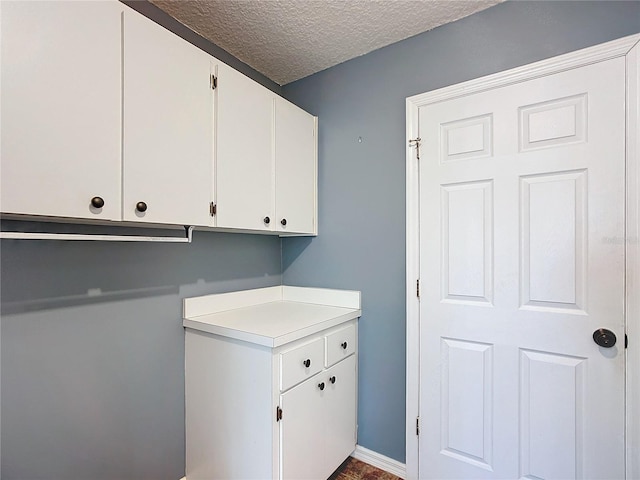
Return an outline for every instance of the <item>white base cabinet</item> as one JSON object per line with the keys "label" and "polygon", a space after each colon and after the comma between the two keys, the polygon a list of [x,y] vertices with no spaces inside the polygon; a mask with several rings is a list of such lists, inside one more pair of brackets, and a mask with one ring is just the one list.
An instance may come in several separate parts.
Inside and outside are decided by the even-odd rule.
{"label": "white base cabinet", "polygon": [[359,292],[343,291],[282,286],[185,299],[186,453],[186,480],[269,478],[287,480],[313,479],[324,480],[354,451],[357,438],[356,414],[357,404],[357,319],[361,313]]}

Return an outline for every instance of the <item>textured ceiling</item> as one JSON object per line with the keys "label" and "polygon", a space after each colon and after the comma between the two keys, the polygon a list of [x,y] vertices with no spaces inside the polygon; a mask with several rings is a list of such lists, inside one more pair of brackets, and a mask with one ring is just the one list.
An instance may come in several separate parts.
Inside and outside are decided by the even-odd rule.
{"label": "textured ceiling", "polygon": [[149,0],[188,27],[279,84],[283,85],[398,41],[464,17],[499,3],[504,0]]}

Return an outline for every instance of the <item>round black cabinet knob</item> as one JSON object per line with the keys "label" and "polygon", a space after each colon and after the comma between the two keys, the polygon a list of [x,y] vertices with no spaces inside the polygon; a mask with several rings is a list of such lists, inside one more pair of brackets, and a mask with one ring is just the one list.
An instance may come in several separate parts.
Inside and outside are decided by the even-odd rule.
{"label": "round black cabinet knob", "polygon": [[94,208],[98,209],[103,207],[105,202],[104,201],[102,197],[96,196],[91,199],[91,204]]}
{"label": "round black cabinet knob", "polygon": [[325,386],[325,384],[326,383],[322,382],[318,384],[318,387],[321,391],[324,390]]}
{"label": "round black cabinet knob", "polygon": [[336,380],[336,377],[335,376],[331,376],[333,377],[329,377],[331,378],[329,379],[332,384],[335,384]]}
{"label": "round black cabinet knob", "polygon": [[283,218],[281,221],[281,225],[284,226],[288,225],[287,224],[287,220]]}
{"label": "round black cabinet knob", "polygon": [[307,360],[303,361],[303,365],[307,368],[310,367],[311,363],[311,360],[309,359],[305,359]]}
{"label": "round black cabinet knob", "polygon": [[146,211],[147,209],[147,204],[144,202],[138,202],[136,205],[136,209],[137,211],[142,213]]}
{"label": "round black cabinet knob", "polygon": [[611,330],[601,328],[597,330],[593,333],[593,339],[595,343],[604,348],[609,348],[613,347],[616,343],[617,339],[615,334]]}
{"label": "round black cabinet knob", "polygon": [[342,348],[346,350],[348,345],[346,341],[342,343],[341,346]]}
{"label": "round black cabinet knob", "polygon": [[270,223],[270,219],[268,216],[263,219],[264,223],[268,225]]}

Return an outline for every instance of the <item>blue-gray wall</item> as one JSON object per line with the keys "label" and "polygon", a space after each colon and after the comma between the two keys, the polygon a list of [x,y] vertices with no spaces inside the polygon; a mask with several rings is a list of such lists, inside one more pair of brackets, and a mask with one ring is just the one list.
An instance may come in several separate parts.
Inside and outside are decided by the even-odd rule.
{"label": "blue-gray wall", "polygon": [[[2,311],[1,346],[2,479],[101,480],[177,480],[184,475],[184,331],[181,324],[182,297],[281,284],[280,239],[268,236],[195,232],[193,244],[122,243],[3,240],[0,246]],[[17,226],[3,222],[3,230]],[[157,233],[180,235],[181,231]],[[43,226],[28,224],[29,229]]]}
{"label": "blue-gray wall", "polygon": [[[1,386],[1,478],[27,480],[179,480],[185,473],[184,406],[184,333],[181,323],[181,299],[190,296],[281,284],[281,240],[273,236],[195,232],[193,244],[172,244],[34,241],[3,240],[0,244],[1,352],[0,366]],[[278,93],[280,87],[192,32],[147,2],[126,2],[131,6]],[[79,232],[105,230],[78,226],[2,223],[2,229],[55,230]],[[154,232],[143,229],[138,234],[182,235],[182,231]]]}
{"label": "blue-gray wall", "polygon": [[363,313],[360,324],[359,401],[359,444],[400,461],[405,459],[405,146],[405,98],[414,95],[639,32],[640,28],[640,2],[510,1],[482,12],[344,63],[284,87],[283,95],[319,117],[319,237],[283,239],[283,282],[294,285],[358,289],[362,291]]}

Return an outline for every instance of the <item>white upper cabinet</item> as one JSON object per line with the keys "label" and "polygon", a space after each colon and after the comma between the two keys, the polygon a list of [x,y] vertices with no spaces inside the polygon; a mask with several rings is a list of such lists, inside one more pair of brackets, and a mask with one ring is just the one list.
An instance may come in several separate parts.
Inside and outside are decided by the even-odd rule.
{"label": "white upper cabinet", "polygon": [[1,102],[0,213],[31,217],[58,217],[82,221],[120,221],[166,225],[181,225],[273,233],[283,235],[316,234],[317,193],[316,118],[118,1],[0,1],[1,51]]}
{"label": "white upper cabinet", "polygon": [[119,220],[121,215],[121,46],[120,5],[116,2],[44,2],[4,1],[0,3],[1,31],[1,181],[0,210],[5,213],[106,220]]}
{"label": "white upper cabinet", "polygon": [[275,178],[276,226],[277,231],[282,232],[311,234],[316,232],[316,201],[317,197],[316,188],[317,183],[316,138],[316,118],[282,98],[277,96],[275,106],[275,162],[276,174]]}
{"label": "white upper cabinet", "polygon": [[124,92],[123,125],[124,138],[123,153],[123,219],[128,221],[205,226],[211,226],[210,204],[213,199],[213,94],[211,83],[212,57],[136,12],[125,10],[123,37]]}
{"label": "white upper cabinet", "polygon": [[316,118],[224,64],[218,65],[216,152],[217,227],[270,231],[282,234],[316,234]]}
{"label": "white upper cabinet", "polygon": [[216,227],[270,231],[274,229],[274,210],[272,185],[274,172],[273,161],[273,93],[225,64],[218,63],[217,109],[216,150]]}

